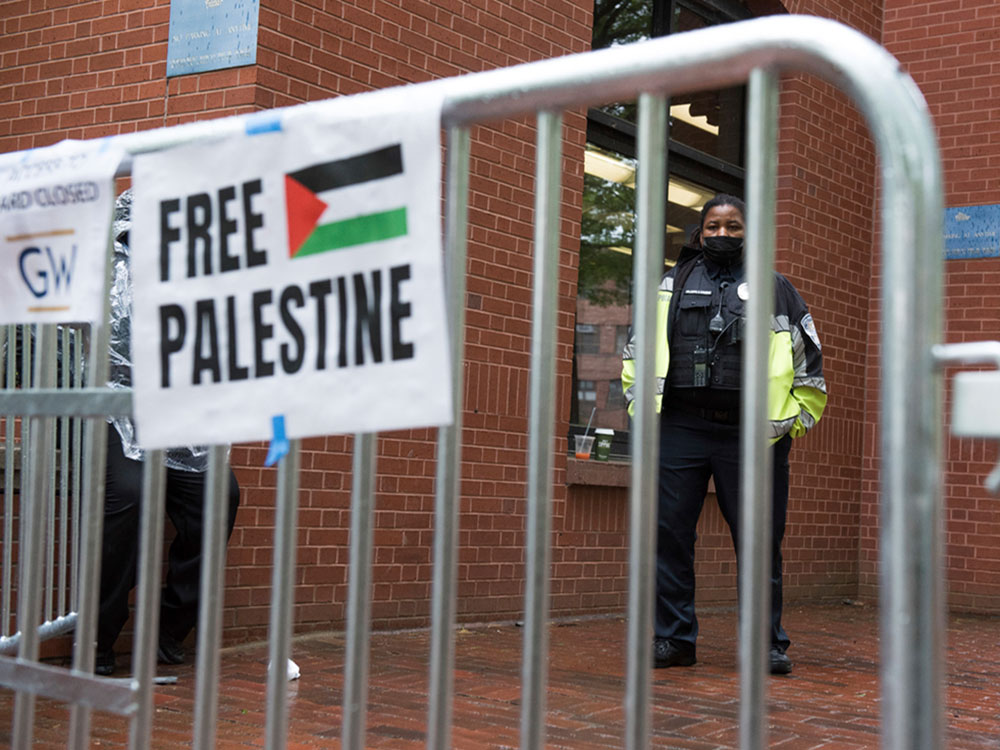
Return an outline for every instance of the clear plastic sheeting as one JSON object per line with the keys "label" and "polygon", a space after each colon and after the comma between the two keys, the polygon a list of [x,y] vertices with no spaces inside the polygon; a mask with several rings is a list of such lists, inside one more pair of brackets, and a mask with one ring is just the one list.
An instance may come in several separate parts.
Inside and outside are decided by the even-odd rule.
{"label": "clear plastic sheeting", "polygon": [[[108,386],[113,389],[130,389],[132,384],[131,329],[131,320],[133,293],[129,247],[133,194],[131,188],[124,191],[116,200],[114,221],[112,226],[114,238],[113,276],[110,289],[110,365]],[[164,453],[166,467],[185,471],[202,472],[207,470],[208,446],[185,446],[167,449]],[[130,417],[121,416],[109,419],[121,437],[123,453],[130,459],[142,460],[145,452],[138,446],[134,423]]]}

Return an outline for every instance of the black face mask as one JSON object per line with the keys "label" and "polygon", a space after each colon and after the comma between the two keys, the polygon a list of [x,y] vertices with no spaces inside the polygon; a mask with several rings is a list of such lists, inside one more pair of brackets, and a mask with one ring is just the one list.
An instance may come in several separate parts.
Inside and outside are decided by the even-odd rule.
{"label": "black face mask", "polygon": [[703,236],[701,240],[704,256],[721,266],[728,266],[740,260],[743,254],[743,237],[736,237],[720,235],[716,236]]}

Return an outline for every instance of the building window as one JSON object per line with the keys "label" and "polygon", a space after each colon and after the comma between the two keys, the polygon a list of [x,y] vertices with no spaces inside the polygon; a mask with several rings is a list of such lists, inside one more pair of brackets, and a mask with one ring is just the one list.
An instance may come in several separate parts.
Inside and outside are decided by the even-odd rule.
{"label": "building window", "polygon": [[631,330],[629,325],[616,325],[615,340],[615,350],[619,355],[623,352],[624,348],[628,341],[629,335]]}
{"label": "building window", "polygon": [[625,405],[624,396],[620,379],[609,380],[607,403],[606,402],[607,409],[624,409]]}
{"label": "building window", "polygon": [[585,323],[578,323],[576,326],[576,337],[575,341],[576,351],[579,354],[598,354],[600,350],[600,332],[597,326]]}
{"label": "building window", "polygon": [[595,381],[589,380],[578,380],[577,396],[580,402],[596,403],[597,399],[597,385]]}
{"label": "building window", "polygon": [[[614,103],[589,110],[585,155],[577,309],[570,432],[579,431],[594,413],[593,425],[627,432],[628,424],[620,383],[621,357],[631,323],[632,255],[635,242],[636,101]],[[672,265],[700,217],[701,207],[718,192],[743,195],[744,87],[672,96],[669,103],[667,194],[664,269]],[[597,49],[748,18],[780,8],[779,0],[594,0],[593,48]]]}

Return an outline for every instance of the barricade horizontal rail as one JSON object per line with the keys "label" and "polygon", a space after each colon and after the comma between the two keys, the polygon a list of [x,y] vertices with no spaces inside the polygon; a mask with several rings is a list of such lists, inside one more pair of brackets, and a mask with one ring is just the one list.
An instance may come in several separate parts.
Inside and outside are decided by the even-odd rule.
{"label": "barricade horizontal rail", "polygon": [[[446,273],[454,390],[461,394],[470,126],[506,118],[538,115],[532,346],[529,416],[528,541],[522,746],[537,749],[544,744],[545,631],[548,615],[548,518],[551,489],[553,357],[547,347],[558,295],[548,291],[557,254],[561,111],[575,107],[640,98],[637,215],[640,225],[635,253],[635,334],[643,352],[653,352],[653,289],[661,271],[663,183],[665,97],[750,82],[750,125],[748,278],[765,278],[764,245],[773,236],[777,79],[784,72],[814,73],[848,94],[866,119],[879,152],[884,279],[882,354],[882,524],[881,528],[883,747],[893,750],[941,747],[940,667],[943,611],[940,578],[940,385],[935,377],[931,347],[939,341],[941,316],[942,204],[939,156],[928,114],[919,91],[886,51],[863,35],[835,22],[810,17],[774,16],[644,42],[416,85],[417,89],[442,100],[442,124],[447,130]],[[632,439],[631,523],[626,747],[637,750],[648,745],[653,537],[655,525],[656,427],[650,383],[651,357],[637,357],[636,418]],[[450,748],[457,514],[463,406],[456,402],[453,425],[440,429],[436,497],[429,748]],[[351,570],[345,676],[343,746],[356,750],[364,746],[375,439],[369,434],[357,436],[352,497]],[[286,116],[322,119],[331,102],[314,102],[294,107],[107,138],[132,156],[187,143],[222,139]],[[203,618],[199,625],[199,686],[194,747],[211,746],[218,661],[218,618],[204,607],[219,607],[219,552],[203,571]],[[741,640],[741,747],[759,749],[767,745],[759,645]],[[284,696],[280,683],[269,681],[269,747],[283,746]],[[761,364],[765,306],[750,305],[746,359]],[[763,427],[763,369],[744,401],[744,425]],[[763,617],[760,574],[743,587],[744,616],[753,624]],[[286,613],[272,614],[271,655],[286,655],[291,623]],[[742,568],[762,572],[765,553],[755,533],[741,554]],[[293,558],[286,546],[276,562],[274,588],[287,587]],[[287,509],[298,491],[297,477],[284,475],[278,490],[278,506]],[[292,545],[296,529],[294,513],[281,515],[275,535]],[[743,481],[743,496],[759,495],[769,478],[751,472]],[[25,394],[24,414],[48,414],[41,395]],[[743,465],[760,464],[760,446],[743,445]],[[139,715],[148,710],[151,694],[140,697]],[[282,463],[297,460],[297,440]],[[123,401],[102,402],[109,410],[125,408]],[[127,175],[132,165],[127,157],[119,172]],[[392,88],[376,95],[393,97]]]}
{"label": "barricade horizontal rail", "polygon": [[126,416],[132,414],[132,395],[131,391],[111,390],[104,388],[86,388],[68,392],[55,389],[41,389],[32,391],[5,392],[0,390],[0,413],[28,417],[60,416],[86,417]]}
{"label": "barricade horizontal rail", "polygon": [[21,692],[100,710],[123,716],[131,716],[137,709],[136,697],[130,679],[120,679],[110,680],[83,673],[69,672],[62,668],[36,663],[11,660],[0,660],[0,683]]}
{"label": "barricade horizontal rail", "polygon": [[[38,636],[42,641],[60,636],[72,632],[76,625],[77,613],[73,612],[64,615],[58,616],[53,619],[47,620],[40,625],[37,630]],[[14,635],[0,637],[0,654],[17,654],[22,638],[21,633],[17,631]]]}

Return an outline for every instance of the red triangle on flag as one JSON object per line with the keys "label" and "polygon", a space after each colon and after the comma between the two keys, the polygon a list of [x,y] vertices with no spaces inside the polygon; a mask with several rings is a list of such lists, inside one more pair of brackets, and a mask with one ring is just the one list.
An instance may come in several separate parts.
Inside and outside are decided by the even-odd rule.
{"label": "red triangle on flag", "polygon": [[319,219],[326,209],[328,205],[316,196],[316,194],[288,175],[285,175],[286,205],[289,256],[294,257],[297,252],[316,227]]}

